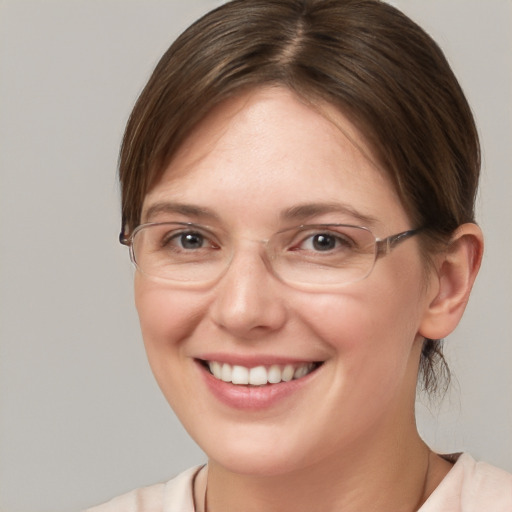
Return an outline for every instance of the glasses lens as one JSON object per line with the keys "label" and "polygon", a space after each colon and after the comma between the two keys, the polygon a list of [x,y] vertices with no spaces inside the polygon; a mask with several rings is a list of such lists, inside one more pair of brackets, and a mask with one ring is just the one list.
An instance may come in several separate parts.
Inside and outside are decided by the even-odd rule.
{"label": "glasses lens", "polygon": [[211,232],[198,226],[178,223],[143,224],[134,233],[132,247],[134,261],[141,272],[150,276],[170,281],[185,282],[207,282],[218,276],[223,270],[225,266],[224,251]]}
{"label": "glasses lens", "polygon": [[368,229],[359,227],[343,225],[314,225],[289,230],[278,233],[272,241],[272,256],[274,271],[284,280],[291,283],[310,285],[317,285],[323,288],[331,286],[338,286],[364,279],[372,270],[376,257],[376,246],[375,237]]}

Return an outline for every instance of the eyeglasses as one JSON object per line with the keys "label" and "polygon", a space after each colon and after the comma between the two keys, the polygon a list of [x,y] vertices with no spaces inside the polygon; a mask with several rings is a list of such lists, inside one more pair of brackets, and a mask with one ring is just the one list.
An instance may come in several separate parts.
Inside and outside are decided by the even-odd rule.
{"label": "eyeglasses", "polygon": [[[422,228],[409,230],[379,240],[367,227],[340,224],[317,224],[297,226],[277,232],[268,240],[258,241],[264,248],[264,260],[275,276],[284,282],[296,287],[321,291],[342,286],[365,279],[371,272],[378,258],[387,254],[396,246],[419,232]],[[229,267],[235,253],[235,244],[229,234],[224,231],[193,223],[173,222],[140,224],[128,238],[121,233],[119,242],[130,247],[131,260],[139,271],[150,277],[184,287],[201,287],[214,284]]]}

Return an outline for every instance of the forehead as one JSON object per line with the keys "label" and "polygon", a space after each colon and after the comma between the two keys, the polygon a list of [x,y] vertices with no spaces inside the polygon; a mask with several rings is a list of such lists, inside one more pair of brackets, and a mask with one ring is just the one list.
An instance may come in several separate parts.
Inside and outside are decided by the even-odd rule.
{"label": "forehead", "polygon": [[143,221],[147,221],[146,214],[155,204],[169,202],[185,203],[214,210],[222,217],[223,210],[240,208],[240,216],[250,207],[259,207],[252,211],[252,215],[268,210],[278,213],[304,203],[341,203],[369,218],[375,217],[376,208],[401,209],[399,200],[385,173],[377,164],[367,143],[357,129],[333,106],[323,103],[312,106],[284,87],[266,87],[244,93],[223,103],[210,112],[198,125],[181,146],[166,169],[147,195],[143,207]]}

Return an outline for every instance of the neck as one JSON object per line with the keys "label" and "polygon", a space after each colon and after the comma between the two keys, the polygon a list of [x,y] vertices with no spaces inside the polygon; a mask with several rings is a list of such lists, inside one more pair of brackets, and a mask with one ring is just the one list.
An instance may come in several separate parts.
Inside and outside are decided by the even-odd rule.
{"label": "neck", "polygon": [[[445,461],[434,455],[417,435],[406,444],[402,438],[398,439],[392,448],[387,450],[377,450],[372,446],[333,455],[332,459],[285,474],[268,476],[242,475],[231,472],[214,461],[209,462],[207,479],[197,485],[196,501],[198,512],[236,511],[253,512],[264,510],[270,512],[309,512],[313,510],[332,512],[342,510],[346,512],[392,510],[396,512],[410,512],[418,509],[447,473],[451,466]],[[203,498],[207,508],[203,509]]]}

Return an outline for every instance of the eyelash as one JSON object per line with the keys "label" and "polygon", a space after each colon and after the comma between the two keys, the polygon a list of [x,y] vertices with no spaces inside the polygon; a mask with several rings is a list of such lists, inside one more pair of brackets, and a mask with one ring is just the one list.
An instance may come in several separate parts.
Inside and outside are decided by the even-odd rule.
{"label": "eyelash", "polygon": [[[302,245],[309,241],[313,244],[315,243],[314,239],[317,237],[325,236],[326,238],[334,240],[335,246],[331,248],[328,248],[329,252],[336,249],[348,248],[352,248],[356,245],[352,240],[337,233],[326,231],[321,231],[317,232],[311,233],[305,237],[301,237],[300,241],[292,246],[292,250],[300,250]],[[315,250],[313,246],[313,248],[303,249],[305,250],[309,250],[317,252],[328,252],[317,249]]]}
{"label": "eyelash", "polygon": [[[350,248],[354,246],[354,242],[346,237],[339,236],[340,234],[327,231],[319,231],[310,233],[302,237],[297,243],[293,242],[289,245],[289,250],[294,251],[304,250],[314,252],[331,252],[337,249]],[[190,251],[198,250],[207,248],[216,249],[220,248],[219,244],[214,243],[210,237],[198,231],[189,231],[174,232],[168,233],[162,238],[160,245],[162,248],[169,247],[175,248],[175,250]],[[329,241],[334,241],[334,247],[325,247],[326,251],[314,246],[315,242],[315,237],[321,237],[323,236]],[[201,247],[185,247],[185,242],[184,237],[190,236],[201,239]],[[301,247],[308,242],[313,246],[311,247]]]}
{"label": "eyelash", "polygon": [[[171,247],[175,247],[179,250],[183,250],[185,251],[194,249],[188,249],[183,246],[183,237],[189,236],[201,238],[202,240],[202,246],[196,249],[202,249],[208,246],[212,248],[218,248],[218,245],[212,242],[210,237],[207,236],[199,231],[186,230],[188,231],[175,232],[171,232],[166,234],[161,240],[160,245],[163,248],[171,246]],[[205,246],[205,242],[209,242],[209,244]]]}

